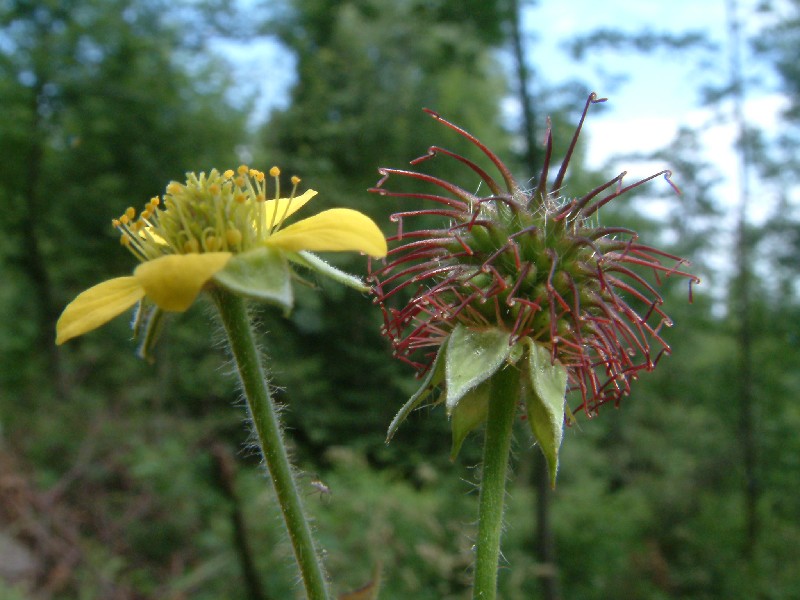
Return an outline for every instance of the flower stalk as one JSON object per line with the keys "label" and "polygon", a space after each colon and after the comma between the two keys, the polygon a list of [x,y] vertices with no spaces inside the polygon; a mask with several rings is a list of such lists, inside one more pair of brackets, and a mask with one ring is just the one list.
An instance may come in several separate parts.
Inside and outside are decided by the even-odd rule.
{"label": "flower stalk", "polygon": [[479,525],[473,591],[473,600],[494,600],[496,596],[498,564],[503,523],[506,475],[508,470],[513,424],[520,393],[518,370],[514,366],[506,365],[491,379],[491,392],[486,426],[482,474],[479,501]]}
{"label": "flower stalk", "polygon": [[325,576],[296,484],[283,439],[277,411],[271,396],[260,354],[257,348],[244,299],[221,289],[215,289],[212,295],[220,314],[258,439],[258,443],[272,481],[309,600],[325,600],[329,598]]}

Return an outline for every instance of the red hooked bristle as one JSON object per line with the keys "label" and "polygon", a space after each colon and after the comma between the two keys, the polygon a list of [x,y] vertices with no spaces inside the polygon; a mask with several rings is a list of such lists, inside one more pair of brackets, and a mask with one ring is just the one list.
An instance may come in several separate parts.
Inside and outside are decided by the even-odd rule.
{"label": "red hooked bristle", "polygon": [[[569,390],[581,395],[580,407],[592,415],[604,402],[618,403],[640,371],[650,371],[669,349],[659,331],[672,323],[661,307],[663,299],[656,289],[662,277],[688,277],[690,285],[700,280],[681,269],[685,260],[639,242],[636,232],[623,227],[592,227],[587,218],[615,198],[663,174],[676,191],[666,170],[626,186],[622,184],[624,173],[571,202],[555,207],[554,194],[561,187],[590,105],[606,100],[590,94],[556,179],[548,189],[547,178],[552,152],[552,136],[548,125],[544,165],[534,194],[520,203],[520,187],[500,159],[472,135],[431,111],[426,112],[475,146],[495,166],[498,178],[473,161],[438,145],[430,146],[426,154],[410,162],[414,167],[438,157],[460,163],[469,175],[488,185],[490,195],[479,197],[467,191],[475,185],[460,186],[422,172],[400,169],[380,169],[381,180],[370,191],[386,196],[430,200],[442,207],[403,211],[393,214],[399,230],[389,240],[397,243],[381,263],[370,262],[370,281],[384,317],[384,330],[398,357],[422,373],[429,369],[438,349],[458,323],[478,329],[492,327],[507,330],[511,346],[526,336],[550,348],[551,357],[567,367]],[[437,193],[384,190],[389,177],[431,184]],[[415,217],[442,217],[440,228],[407,229]]]}

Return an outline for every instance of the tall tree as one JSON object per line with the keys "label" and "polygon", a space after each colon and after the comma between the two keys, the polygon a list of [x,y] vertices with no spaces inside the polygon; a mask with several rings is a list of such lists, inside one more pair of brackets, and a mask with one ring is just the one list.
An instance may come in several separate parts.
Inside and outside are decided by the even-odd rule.
{"label": "tall tree", "polygon": [[751,201],[750,192],[750,174],[752,163],[747,135],[748,129],[744,114],[744,105],[746,94],[743,73],[739,7],[736,0],[725,0],[728,22],[731,97],[733,105],[733,122],[737,132],[737,169],[738,209],[736,229],[736,279],[732,288],[734,317],[738,325],[737,334],[739,355],[737,361],[738,386],[739,425],[744,482],[743,488],[745,523],[743,553],[748,559],[753,557],[759,536],[758,503],[761,491],[758,476],[756,402],[753,369],[753,353],[754,333],[751,320],[752,269],[751,240],[748,230],[748,213]]}

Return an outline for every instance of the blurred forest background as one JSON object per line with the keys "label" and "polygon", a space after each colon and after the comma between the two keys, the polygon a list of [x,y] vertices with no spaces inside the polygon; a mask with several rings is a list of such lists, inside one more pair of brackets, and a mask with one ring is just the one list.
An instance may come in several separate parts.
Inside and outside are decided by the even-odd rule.
{"label": "blurred forest background", "polygon": [[[419,111],[429,106],[479,136],[526,180],[538,174],[546,116],[554,122],[557,158],[562,154],[593,81],[554,86],[540,78],[532,31],[521,29],[519,0],[242,0],[0,0],[0,598],[281,599],[298,597],[294,567],[257,455],[248,449],[244,413],[210,309],[201,305],[171,321],[152,366],[136,358],[125,318],[56,350],[53,323],[66,303],[91,284],[130,272],[133,264],[109,223],[129,205],[138,207],[188,170],[276,164],[321,192],[314,209],[346,205],[367,212],[391,231],[388,214],[409,206],[367,193],[379,166],[402,166],[434,144],[464,149],[459,139]],[[557,490],[542,492],[537,453],[523,427],[517,433],[500,583],[502,599],[800,598],[800,334],[798,185],[800,116],[800,1],[779,0],[739,6],[725,45],[711,44],[700,30],[669,36],[657,27],[634,35],[608,30],[573,40],[576,59],[599,48],[613,61],[637,54],[658,63],[664,56],[708,66],[709,80],[673,81],[739,130],[739,196],[719,195],[720,178],[699,143],[700,129],[686,129],[654,156],[629,157],[671,166],[683,197],[659,182],[604,208],[603,223],[634,227],[648,241],[691,259],[702,281],[689,305],[685,283],[666,287],[674,354],[635,384],[630,398],[567,430]],[[268,307],[258,312],[304,492],[337,592],[365,584],[377,563],[383,566],[383,598],[432,600],[468,598],[480,438],[474,434],[454,465],[448,461],[450,434],[442,411],[418,412],[387,447],[383,436],[393,415],[415,387],[411,371],[391,358],[369,298],[325,284],[321,292],[301,290],[297,308],[288,319]],[[219,48],[261,40],[281,43],[296,62],[272,65],[277,81],[295,80],[280,108],[256,120],[258,81],[242,73]],[[761,71],[787,99],[777,136],[744,122],[741,108],[754,71]],[[564,193],[578,196],[617,172],[590,170],[579,150]],[[363,258],[329,256],[339,266],[364,274]],[[445,174],[470,189],[470,174],[444,162]],[[656,196],[666,208],[657,219],[637,209]],[[754,204],[767,216],[755,224],[745,217]],[[760,23],[752,38],[736,26],[744,21]]]}

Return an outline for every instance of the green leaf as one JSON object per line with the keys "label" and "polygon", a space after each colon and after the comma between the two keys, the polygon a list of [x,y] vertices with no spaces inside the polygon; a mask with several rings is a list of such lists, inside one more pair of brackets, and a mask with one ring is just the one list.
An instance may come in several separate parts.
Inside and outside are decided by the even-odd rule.
{"label": "green leaf", "polygon": [[452,412],[451,421],[453,440],[450,459],[455,461],[464,440],[469,433],[487,420],[491,387],[491,382],[487,381],[466,393]]}
{"label": "green leaf", "polygon": [[558,453],[562,441],[565,410],[565,400],[567,380],[567,369],[558,362],[552,365],[550,351],[546,347],[526,338],[520,342],[527,347],[527,364],[525,370],[529,382],[524,393],[528,418],[533,434],[547,461],[551,484],[554,488],[558,465]]}
{"label": "green leaf", "polygon": [[451,414],[463,396],[493,375],[507,359],[511,351],[508,332],[494,328],[476,330],[457,324],[449,338],[446,359],[446,403],[448,415]]}
{"label": "green leaf", "polygon": [[137,350],[137,355],[144,360],[151,364],[155,362],[153,351],[163,329],[166,319],[166,313],[151,302],[144,298],[138,303],[132,324],[133,334],[133,339],[139,342],[139,346]]}
{"label": "green leaf", "polygon": [[307,251],[294,252],[286,253],[287,258],[292,261],[329,278],[337,282],[362,292],[367,292],[371,289],[361,279],[337,268],[331,265],[314,254]]}
{"label": "green leaf", "polygon": [[415,409],[441,384],[445,377],[445,357],[448,339],[441,346],[431,367],[417,392],[407,401],[394,418],[391,423],[388,430],[386,442],[390,442],[400,425],[408,416]]}
{"label": "green leaf", "polygon": [[286,312],[290,311],[293,305],[293,292],[291,284],[291,272],[284,256],[281,251],[271,248],[264,247],[236,255],[229,260],[225,268],[214,276],[214,281],[229,291],[256,300],[276,304],[282,307]]}

